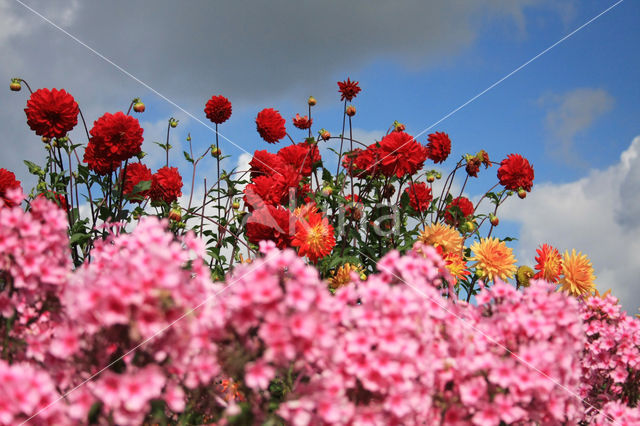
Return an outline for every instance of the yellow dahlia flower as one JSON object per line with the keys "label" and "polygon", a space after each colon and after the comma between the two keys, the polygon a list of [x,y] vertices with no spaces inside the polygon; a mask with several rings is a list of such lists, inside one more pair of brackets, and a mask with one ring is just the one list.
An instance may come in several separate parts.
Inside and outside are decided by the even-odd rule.
{"label": "yellow dahlia flower", "polygon": [[450,226],[440,223],[435,223],[427,226],[421,233],[418,239],[422,243],[436,247],[442,247],[444,253],[461,253],[462,251],[463,239],[457,230]]}
{"label": "yellow dahlia flower", "polygon": [[477,262],[473,265],[482,270],[488,280],[493,281],[497,278],[504,280],[509,278],[513,278],[516,269],[515,265],[516,261],[511,248],[507,247],[504,241],[500,241],[496,238],[483,238],[479,241],[477,241],[470,247],[474,255],[468,260]]}
{"label": "yellow dahlia flower", "polygon": [[562,263],[562,275],[558,283],[561,285],[561,289],[566,291],[574,295],[581,295],[592,292],[595,288],[594,282],[595,278],[592,264],[588,257],[580,252],[576,254],[576,250],[572,249],[571,255],[568,251],[564,252]]}

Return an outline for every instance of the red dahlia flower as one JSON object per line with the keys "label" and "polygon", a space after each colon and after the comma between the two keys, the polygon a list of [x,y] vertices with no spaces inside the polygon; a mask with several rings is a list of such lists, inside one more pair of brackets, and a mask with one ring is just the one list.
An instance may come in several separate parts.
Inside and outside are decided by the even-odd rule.
{"label": "red dahlia flower", "polygon": [[93,123],[94,125],[90,132],[91,138],[89,143],[94,145],[96,154],[100,153],[105,156],[105,161],[110,161],[115,162],[124,161],[140,153],[143,140],[143,130],[140,126],[138,120],[119,111],[114,114],[106,113]]}
{"label": "red dahlia flower", "polygon": [[277,172],[278,168],[284,166],[284,160],[279,155],[271,153],[265,150],[256,150],[251,161],[249,162],[251,178],[262,175],[271,175]]}
{"label": "red dahlia flower", "polygon": [[277,142],[286,136],[285,120],[278,111],[271,108],[266,108],[259,112],[256,119],[257,130],[262,138],[269,143],[275,143]]}
{"label": "red dahlia flower", "polygon": [[297,221],[295,226],[296,232],[291,244],[299,248],[297,253],[301,256],[307,256],[311,262],[317,263],[318,259],[322,258],[330,254],[336,243],[334,233],[334,229],[328,221],[327,217],[316,211],[310,211],[305,218],[301,218]]}
{"label": "red dahlia flower", "polygon": [[538,279],[542,279],[551,283],[557,283],[562,271],[562,257],[557,249],[551,245],[543,244],[536,251],[538,255],[535,258],[536,262],[535,269],[538,271],[533,278]]}
{"label": "red dahlia flower", "polygon": [[83,160],[87,164],[89,169],[100,175],[106,175],[113,172],[121,165],[121,161],[117,161],[106,152],[106,146],[98,146],[90,141],[85,149]]}
{"label": "red dahlia flower", "polygon": [[154,174],[152,176],[152,182],[149,195],[150,195],[152,201],[158,201],[162,200],[168,204],[176,201],[178,197],[182,195],[181,189],[183,185],[182,179],[176,167],[163,167]]}
{"label": "red dahlia flower", "polygon": [[350,101],[357,96],[361,89],[358,85],[357,81],[352,82],[349,78],[345,81],[337,83],[339,87],[339,91],[341,94],[341,100],[345,100]]}
{"label": "red dahlia flower", "polygon": [[380,160],[381,173],[388,177],[395,175],[400,178],[406,175],[411,175],[415,173],[422,167],[427,155],[425,147],[419,143],[410,135],[404,132],[392,132],[384,137],[379,143],[378,153]]}
{"label": "red dahlia flower", "polygon": [[126,176],[124,182],[123,193],[128,196],[130,196],[131,201],[141,203],[149,194],[150,190],[145,190],[134,193],[135,186],[146,181],[151,183],[153,179],[151,170],[145,165],[141,163],[133,163],[127,165],[126,172]]}
{"label": "red dahlia flower", "polygon": [[315,166],[317,166],[321,160],[321,157],[317,145],[304,142],[297,144],[284,147],[280,149],[277,155],[282,159],[285,164],[289,164],[299,173],[306,177],[310,176]]}
{"label": "red dahlia flower", "polygon": [[457,197],[453,201],[446,206],[445,217],[445,222],[450,225],[457,227],[463,222],[468,219],[473,215],[474,211],[474,207],[470,200],[465,197]]}
{"label": "red dahlia flower", "polygon": [[52,201],[58,205],[61,209],[66,211],[68,208],[67,200],[64,195],[53,191],[47,191],[46,193],[44,192],[37,195],[38,198],[43,198],[48,199]]}
{"label": "red dahlia flower", "polygon": [[11,200],[6,197],[7,190],[21,188],[21,183],[16,178],[14,173],[3,168],[0,168],[0,199],[2,199],[5,205],[10,207],[14,207],[15,203]]}
{"label": "red dahlia flower", "polygon": [[405,190],[409,197],[411,207],[417,212],[421,212],[426,211],[429,207],[433,198],[431,190],[423,181],[418,183],[411,184]]}
{"label": "red dahlia flower", "polygon": [[290,211],[280,206],[267,205],[265,207],[255,210],[248,219],[246,226],[246,236],[251,243],[256,244],[264,240],[270,240],[275,242],[278,248],[283,249],[291,246],[292,237],[295,231],[295,227],[296,219]]}
{"label": "red dahlia flower", "polygon": [[360,178],[371,177],[376,176],[380,168],[379,165],[379,152],[377,144],[372,144],[366,149],[357,148],[350,152],[345,154],[343,158],[343,166],[349,175]]}
{"label": "red dahlia flower", "polygon": [[27,124],[37,135],[52,138],[63,137],[77,125],[77,117],[79,113],[79,108],[77,103],[72,96],[64,90],[42,88],[35,91],[27,102],[27,106],[24,111],[27,117]]}
{"label": "red dahlia flower", "polygon": [[502,161],[498,170],[497,175],[500,182],[506,189],[516,191],[520,188],[522,188],[528,192],[531,190],[534,177],[534,171],[527,159],[518,154],[510,154],[507,158]]}
{"label": "red dahlia flower", "polygon": [[214,94],[206,104],[204,111],[208,119],[214,123],[220,124],[228,120],[231,115],[232,111],[232,106],[229,100],[225,97],[221,95],[215,96]]}
{"label": "red dahlia flower", "polygon": [[436,132],[429,135],[428,138],[429,141],[427,145],[427,157],[436,163],[441,163],[445,161],[448,157],[451,151],[451,142],[449,136],[444,132]]}
{"label": "red dahlia flower", "polygon": [[303,130],[308,129],[311,127],[313,120],[308,118],[308,116],[300,116],[299,114],[295,114],[297,115],[293,118],[293,122],[294,126],[298,128]]}

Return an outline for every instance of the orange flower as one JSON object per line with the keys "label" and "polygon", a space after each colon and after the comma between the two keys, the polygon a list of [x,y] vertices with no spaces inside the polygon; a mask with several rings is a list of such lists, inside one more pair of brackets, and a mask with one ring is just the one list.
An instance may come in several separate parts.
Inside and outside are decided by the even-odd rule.
{"label": "orange flower", "polygon": [[588,257],[580,252],[576,253],[574,248],[570,255],[568,251],[564,252],[562,263],[562,277],[558,282],[562,287],[560,288],[574,295],[581,295],[592,292],[595,288],[594,282],[595,278],[593,274],[593,268],[591,262]]}
{"label": "orange flower", "polygon": [[331,251],[335,245],[334,228],[329,224],[328,219],[318,212],[311,210],[306,213],[305,217],[300,217],[296,224],[296,232],[292,241],[292,245],[299,247],[298,252],[300,256],[307,256],[313,263],[317,263],[318,259],[327,256]]}
{"label": "orange flower", "polygon": [[446,253],[443,257],[445,264],[446,269],[450,272],[452,276],[458,280],[462,280],[471,273],[467,268],[467,264],[462,258],[460,254],[456,253]]}
{"label": "orange flower", "polygon": [[484,238],[479,241],[477,241],[470,247],[474,255],[468,260],[476,260],[475,267],[481,269],[486,275],[488,280],[494,281],[497,277],[503,281],[509,278],[513,278],[516,269],[515,265],[516,261],[511,248],[507,247],[504,241],[501,241],[496,238]]}
{"label": "orange flower", "polygon": [[534,276],[535,279],[543,279],[552,283],[556,283],[562,270],[562,259],[560,254],[557,249],[544,243],[541,247],[536,250],[538,254],[535,258],[537,263],[535,267],[538,271]]}
{"label": "orange flower", "polygon": [[362,271],[362,267],[358,266],[348,263],[347,263],[340,267],[332,273],[332,277],[328,279],[329,285],[331,289],[336,289],[349,284],[351,281],[351,272],[355,272],[361,279],[365,279],[366,277]]}
{"label": "orange flower", "polygon": [[462,249],[463,240],[458,231],[452,227],[441,223],[434,223],[436,224],[431,224],[426,227],[418,239],[422,243],[436,247],[441,246],[444,253],[461,253]]}

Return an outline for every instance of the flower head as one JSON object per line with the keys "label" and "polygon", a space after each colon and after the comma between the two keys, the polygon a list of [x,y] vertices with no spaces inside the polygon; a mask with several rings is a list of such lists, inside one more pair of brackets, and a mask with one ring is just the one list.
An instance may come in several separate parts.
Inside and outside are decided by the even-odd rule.
{"label": "flower head", "polygon": [[143,131],[137,119],[127,115],[120,111],[114,114],[106,113],[94,122],[94,127],[90,130],[91,138],[85,150],[84,162],[88,163],[89,168],[100,174],[107,174],[113,171],[124,161],[140,153],[143,140]]}
{"label": "flower head", "polygon": [[431,191],[431,188],[427,187],[424,182],[419,182],[410,184],[405,190],[409,197],[411,207],[417,212],[421,212],[426,211],[429,207],[433,198]]}
{"label": "flower head", "polygon": [[543,279],[551,283],[556,283],[562,271],[562,258],[557,249],[547,244],[543,244],[536,250],[538,255],[535,258],[536,262],[535,269],[539,271],[533,277],[537,279]]}
{"label": "flower head", "polygon": [[297,115],[293,118],[293,122],[294,126],[300,129],[305,130],[310,128],[313,122],[313,119],[309,119],[308,116],[300,116],[300,114],[295,114]]}
{"label": "flower head", "polygon": [[379,147],[377,153],[380,159],[380,165],[381,171],[385,176],[390,177],[394,175],[400,178],[404,176],[414,174],[422,167],[427,155],[426,149],[410,135],[404,132],[392,132],[384,137],[379,143]]}
{"label": "flower head", "polygon": [[249,218],[246,225],[246,234],[249,241],[254,244],[258,244],[261,241],[267,240],[274,241],[277,247],[283,249],[291,246],[291,241],[295,228],[296,219],[290,211],[280,206],[267,205],[263,207],[255,210]]}
{"label": "flower head", "polygon": [[346,81],[338,82],[339,90],[341,94],[341,100],[345,100],[350,101],[357,96],[357,94],[362,90],[359,86],[357,81],[352,81],[348,78]]}
{"label": "flower head", "polygon": [[21,188],[21,184],[20,181],[16,180],[15,174],[12,172],[3,168],[0,168],[0,197],[6,206],[13,207],[15,204],[11,199],[6,197],[7,190]]}
{"label": "flower head", "polygon": [[304,142],[301,143],[287,146],[280,149],[277,155],[283,160],[283,163],[291,165],[296,172],[301,174],[306,177],[310,176],[313,170],[321,162],[321,157],[317,145]]}
{"label": "flower head", "polygon": [[581,295],[592,292],[595,287],[594,282],[595,278],[592,264],[588,257],[580,252],[576,253],[574,248],[570,255],[568,251],[565,251],[562,261],[562,276],[558,282],[563,290],[575,295]]}
{"label": "flower head", "polygon": [[232,106],[229,100],[225,97],[221,95],[215,96],[214,94],[206,104],[204,111],[208,119],[214,123],[220,124],[228,120],[231,115],[232,111]]}
{"label": "flower head", "polygon": [[338,268],[338,269],[332,272],[332,276],[328,280],[330,288],[335,289],[348,285],[351,281],[351,273],[354,272],[358,275],[362,277],[363,273],[361,266],[357,266],[349,263],[346,263]]}
{"label": "flower head", "polygon": [[516,270],[516,261],[511,248],[507,247],[504,241],[500,241],[496,238],[483,238],[479,241],[477,241],[470,247],[474,255],[468,260],[477,262],[473,266],[482,270],[486,275],[488,279],[492,281],[498,278],[502,280],[513,277]]}
{"label": "flower head", "polygon": [[437,247],[442,247],[444,253],[461,253],[463,243],[463,239],[457,230],[450,226],[440,223],[432,223],[425,228],[418,239],[420,242]]}
{"label": "flower head", "polygon": [[123,193],[128,196],[129,196],[131,201],[140,203],[148,196],[150,191],[149,189],[140,191],[134,193],[134,188],[142,182],[152,182],[152,172],[147,166],[141,163],[132,163],[127,165],[126,169],[126,173],[124,181]]}
{"label": "flower head", "polygon": [[256,119],[257,131],[264,140],[269,143],[275,143],[277,142],[286,136],[285,120],[278,111],[271,108],[266,108],[259,112]]}
{"label": "flower head", "polygon": [[154,174],[152,176],[152,182],[150,192],[151,201],[158,201],[162,200],[169,204],[177,200],[178,197],[182,195],[181,191],[183,184],[183,182],[177,168],[173,167],[163,167]]}
{"label": "flower head", "polygon": [[453,226],[458,226],[473,215],[474,211],[473,205],[469,199],[465,197],[459,197],[452,200],[452,202],[447,205],[444,218],[446,223]]}
{"label": "flower head", "polygon": [[327,217],[316,211],[309,211],[306,217],[298,220],[296,224],[296,232],[291,244],[299,248],[299,255],[308,257],[313,263],[317,263],[318,259],[327,256],[331,251],[335,245],[334,227],[328,221]]}
{"label": "flower head", "polygon": [[427,157],[436,163],[441,163],[445,161],[449,155],[451,151],[451,141],[447,133],[443,132],[436,132],[429,135],[428,138],[429,141],[427,145]]}
{"label": "flower head", "polygon": [[446,253],[443,255],[443,259],[445,262],[445,267],[451,274],[455,279],[460,280],[466,278],[466,276],[470,275],[470,272],[467,268],[467,264],[459,253],[452,253]]}
{"label": "flower head", "polygon": [[518,154],[510,154],[507,158],[502,161],[498,170],[497,175],[500,182],[506,189],[516,191],[522,187],[525,191],[530,192],[532,187],[534,176],[534,171],[527,159]]}
{"label": "flower head", "polygon": [[32,93],[25,109],[27,117],[27,123],[32,130],[38,135],[50,138],[58,138],[64,136],[76,126],[79,109],[78,105],[73,97],[64,90],[41,88]]}
{"label": "flower head", "polygon": [[379,152],[376,144],[372,144],[366,149],[357,148],[350,152],[346,153],[343,157],[342,164],[350,176],[360,178],[364,178],[368,176],[374,177],[379,170]]}

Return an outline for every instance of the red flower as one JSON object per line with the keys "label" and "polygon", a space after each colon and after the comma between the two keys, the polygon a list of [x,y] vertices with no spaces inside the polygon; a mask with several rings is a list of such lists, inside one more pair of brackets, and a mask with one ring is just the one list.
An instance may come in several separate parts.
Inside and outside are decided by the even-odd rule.
{"label": "red flower", "polygon": [[284,160],[279,155],[271,153],[265,150],[255,151],[253,158],[249,163],[250,167],[251,177],[253,178],[260,175],[271,175],[284,165]]}
{"label": "red flower", "polygon": [[299,173],[306,177],[310,176],[315,166],[319,164],[321,160],[320,154],[317,145],[304,142],[297,144],[284,147],[280,149],[277,155],[282,159],[284,163],[290,165]]}
{"label": "red flower", "polygon": [[257,130],[262,138],[269,143],[275,143],[277,142],[286,136],[285,120],[278,111],[271,108],[266,108],[259,112],[256,119]]}
{"label": "red flower", "polygon": [[299,256],[307,256],[311,262],[317,263],[318,259],[322,258],[330,254],[336,243],[334,233],[334,229],[328,221],[327,217],[316,211],[312,210],[305,217],[298,220],[295,227],[296,231],[291,245],[299,247],[298,252]]}
{"label": "red flower", "polygon": [[463,222],[472,216],[474,212],[474,207],[470,200],[465,197],[458,197],[446,206],[445,218],[445,222],[450,225],[457,227]]}
{"label": "red flower", "polygon": [[341,94],[341,100],[345,100],[350,101],[362,90],[358,85],[357,81],[352,82],[349,78],[345,81],[337,83],[339,87],[339,91]]}
{"label": "red flower", "polygon": [[168,204],[176,201],[178,197],[182,195],[181,189],[183,185],[182,179],[176,167],[163,167],[154,174],[152,176],[152,182],[149,195],[150,195],[152,201],[158,201],[162,200]]}
{"label": "red flower", "polygon": [[6,197],[7,190],[12,189],[21,188],[21,183],[16,178],[14,173],[3,168],[0,168],[0,199],[4,200],[4,205],[10,207],[14,207],[15,203]]}
{"label": "red flower", "polygon": [[225,97],[221,95],[215,96],[214,94],[206,104],[204,111],[208,119],[214,123],[220,124],[228,120],[231,115],[232,111],[232,106],[229,100]]}
{"label": "red flower", "polygon": [[145,165],[141,163],[133,163],[127,165],[126,172],[126,177],[124,181],[123,193],[128,196],[130,196],[130,201],[141,203],[149,194],[150,190],[145,190],[134,193],[134,187],[144,181],[153,182],[152,171]]}
{"label": "red flower", "polygon": [[32,130],[38,135],[50,138],[63,137],[77,125],[77,117],[79,113],[79,108],[77,103],[72,96],[64,90],[42,88],[35,91],[27,102],[27,106],[24,110],[27,116],[27,123]]}
{"label": "red flower", "polygon": [[246,236],[251,243],[256,244],[264,240],[270,240],[275,242],[277,247],[283,249],[291,246],[292,237],[295,231],[295,225],[296,219],[290,211],[280,206],[267,205],[268,206],[255,210],[248,219],[246,227]]}
{"label": "red flower", "polygon": [[295,114],[297,115],[293,118],[293,122],[294,126],[298,128],[303,130],[308,129],[311,127],[313,120],[308,118],[308,116],[300,116],[299,114]]}
{"label": "red flower", "polygon": [[355,177],[362,178],[369,176],[373,177],[379,172],[379,156],[377,144],[372,144],[366,149],[357,148],[350,152],[345,154],[343,158],[343,167],[347,169],[347,173]]}
{"label": "red flower", "polygon": [[384,137],[379,143],[378,154],[380,158],[380,162],[381,172],[388,177],[395,175],[399,178],[416,173],[422,167],[426,157],[426,149],[410,135],[404,132],[392,132]]}
{"label": "red flower", "polygon": [[429,207],[433,198],[430,188],[423,182],[418,182],[420,183],[411,184],[405,190],[409,197],[411,207],[416,211],[421,212],[426,211]]}
{"label": "red flower", "polygon": [[290,188],[298,188],[301,176],[291,165],[283,164],[271,175],[264,175],[255,177],[250,184],[246,186],[244,200],[250,210],[261,208],[265,204],[274,205],[287,202],[289,198],[289,194]]}
{"label": "red flower", "polygon": [[427,145],[427,157],[436,163],[441,163],[445,161],[449,155],[451,151],[451,142],[449,137],[446,133],[442,132],[436,132],[429,135],[428,138],[429,141]]}
{"label": "red flower", "polygon": [[121,161],[115,161],[106,151],[105,146],[98,146],[90,141],[85,149],[83,161],[88,164],[89,169],[101,175],[106,175],[113,172],[121,165]]}
{"label": "red flower", "polygon": [[138,120],[120,111],[114,114],[106,113],[93,123],[94,125],[90,132],[91,138],[88,145],[94,145],[95,155],[99,154],[104,157],[106,162],[118,162],[126,160],[140,153],[143,140],[143,130],[140,126]]}
{"label": "red flower", "polygon": [[61,209],[66,211],[68,208],[67,200],[65,196],[62,194],[56,192],[50,191],[45,192],[38,194],[37,198],[44,198],[52,201],[56,203]]}
{"label": "red flower", "polygon": [[516,191],[520,188],[522,188],[528,192],[531,190],[534,177],[534,171],[528,160],[518,154],[510,154],[507,158],[502,161],[498,170],[497,175],[500,182],[506,189]]}

